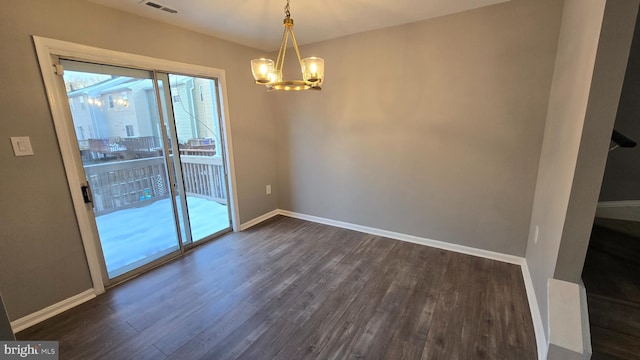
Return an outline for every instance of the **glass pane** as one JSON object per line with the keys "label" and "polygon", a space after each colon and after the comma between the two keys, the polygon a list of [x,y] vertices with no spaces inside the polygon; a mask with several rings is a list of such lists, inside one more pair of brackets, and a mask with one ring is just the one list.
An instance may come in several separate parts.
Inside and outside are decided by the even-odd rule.
{"label": "glass pane", "polygon": [[184,187],[187,196],[186,201],[192,241],[196,242],[219,232],[230,228],[226,179],[223,161],[223,145],[220,126],[220,115],[216,81],[211,79],[169,74],[169,80],[175,130],[178,142],[180,165]]}
{"label": "glass pane", "polygon": [[154,83],[149,72],[68,61],[64,61],[64,77],[69,103],[86,177],[91,187],[95,217],[109,277],[116,277],[179,249],[179,243],[171,194],[171,187],[165,162],[160,122],[158,114]]}
{"label": "glass pane", "polygon": [[164,73],[157,73],[157,82],[161,96],[161,106],[164,124],[169,140],[167,145],[173,174],[178,174],[176,177],[175,198],[175,205],[178,210],[178,216],[182,242],[187,243],[191,242],[191,234],[189,222],[187,216],[187,211],[186,198],[182,195],[184,191],[181,174],[181,165],[179,161],[179,157],[174,149],[175,148],[173,139],[176,138],[172,109],[167,103],[171,96],[168,85],[168,76]]}

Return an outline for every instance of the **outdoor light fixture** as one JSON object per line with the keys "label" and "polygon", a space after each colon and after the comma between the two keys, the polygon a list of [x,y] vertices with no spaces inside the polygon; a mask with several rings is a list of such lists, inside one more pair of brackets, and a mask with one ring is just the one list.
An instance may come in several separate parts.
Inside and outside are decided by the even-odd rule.
{"label": "outdoor light fixture", "polygon": [[102,101],[98,98],[93,98],[89,97],[88,99],[88,103],[91,105],[97,106],[98,107],[102,107]]}
{"label": "outdoor light fixture", "polygon": [[[256,84],[265,85],[268,90],[283,90],[287,91],[296,90],[305,90],[309,89],[320,90],[324,76],[324,61],[322,58],[312,57],[302,59],[298,47],[293,30],[294,23],[290,16],[290,11],[289,0],[287,0],[285,8],[284,31],[276,62],[270,59],[263,58],[251,60],[251,65],[252,71]],[[283,80],[282,77],[285,58],[289,36],[290,36],[300,65],[302,76],[302,80]]]}

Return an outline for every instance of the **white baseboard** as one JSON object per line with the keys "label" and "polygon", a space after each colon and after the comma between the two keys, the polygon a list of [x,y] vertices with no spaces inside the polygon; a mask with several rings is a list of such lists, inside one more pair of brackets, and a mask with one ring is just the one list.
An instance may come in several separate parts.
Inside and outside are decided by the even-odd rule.
{"label": "white baseboard", "polygon": [[96,297],[94,289],[90,289],[64,300],[33,313],[11,322],[11,325],[14,333],[19,332],[36,324],[46,320],[65,311],[77,306]]}
{"label": "white baseboard", "polygon": [[598,202],[597,207],[599,208],[614,207],[635,206],[637,207],[640,206],[640,200],[622,200],[618,201],[602,201]]}
{"label": "white baseboard", "polygon": [[634,221],[640,221],[640,200],[625,200],[623,201],[604,201],[598,203],[596,211],[596,217],[621,220]]}
{"label": "white baseboard", "polygon": [[[309,215],[277,209],[239,225],[241,230],[245,230],[277,215],[281,215],[370,234],[441,249],[489,259],[514,264],[521,266],[525,286],[533,322],[537,345],[539,359],[546,359],[548,344],[544,332],[540,313],[526,259],[521,257],[464,246],[380,229]],[[94,298],[97,296],[92,288],[84,292],[17,320],[11,323],[14,334]]]}
{"label": "white baseboard", "polygon": [[[28,328],[83,303],[96,297],[96,293],[94,289],[90,289],[38,311],[11,322],[13,332],[16,333]],[[240,225],[240,231],[245,230],[259,223],[279,214],[280,210],[274,210]]]}
{"label": "white baseboard", "polygon": [[588,302],[586,290],[584,284],[581,279],[579,286],[580,288],[580,304],[582,320],[583,342],[585,344],[584,353],[584,359],[590,359],[593,352],[592,350],[591,335],[589,315],[588,308]]}
{"label": "white baseboard", "polygon": [[290,217],[323,224],[362,232],[417,244],[489,259],[519,265],[521,268],[533,323],[538,355],[538,360],[545,360],[547,356],[548,344],[544,330],[540,312],[527,262],[525,258],[486,250],[424,238],[365,226],[319,217],[283,210],[279,210],[279,214]]}
{"label": "white baseboard", "polygon": [[541,315],[534,288],[527,261],[524,257],[521,266],[522,272],[529,305],[533,323],[537,346],[538,360],[546,360],[549,345],[545,333]]}
{"label": "white baseboard", "polygon": [[404,234],[350,223],[329,219],[293,212],[285,210],[280,210],[279,213],[285,216],[342,228],[353,230],[370,234],[403,241],[437,248],[464,254],[476,256],[508,263],[520,265],[524,261],[522,257],[484,250],[466,246]]}
{"label": "white baseboard", "polygon": [[281,210],[277,209],[260,216],[246,222],[240,225],[240,231],[243,231],[247,229],[273,217],[280,214],[280,211]]}

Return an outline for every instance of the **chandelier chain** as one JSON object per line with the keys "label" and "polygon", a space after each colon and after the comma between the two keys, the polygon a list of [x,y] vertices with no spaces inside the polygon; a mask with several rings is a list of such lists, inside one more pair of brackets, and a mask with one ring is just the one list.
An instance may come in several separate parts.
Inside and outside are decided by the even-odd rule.
{"label": "chandelier chain", "polygon": [[290,18],[290,5],[289,0],[287,0],[286,3],[285,7],[284,7],[286,18]]}

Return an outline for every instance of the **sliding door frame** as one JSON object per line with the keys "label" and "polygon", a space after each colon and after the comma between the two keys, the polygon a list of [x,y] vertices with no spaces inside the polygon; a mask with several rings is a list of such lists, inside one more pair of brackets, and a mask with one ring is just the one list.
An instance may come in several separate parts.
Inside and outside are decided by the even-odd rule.
{"label": "sliding door frame", "polygon": [[58,140],[73,203],[93,285],[94,292],[98,295],[105,291],[105,283],[101,250],[98,236],[94,221],[90,218],[88,208],[92,204],[85,204],[80,189],[84,182],[81,161],[68,107],[67,97],[54,59],[59,57],[74,60],[153,71],[171,73],[179,73],[218,79],[218,96],[220,100],[220,112],[223,120],[221,133],[225,146],[223,150],[225,165],[228,170],[228,201],[231,208],[231,221],[233,231],[239,231],[239,214],[229,111],[224,70],[110,50],[55,39],[33,36],[35,47]]}

